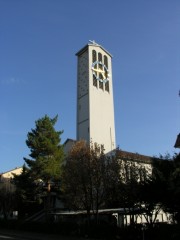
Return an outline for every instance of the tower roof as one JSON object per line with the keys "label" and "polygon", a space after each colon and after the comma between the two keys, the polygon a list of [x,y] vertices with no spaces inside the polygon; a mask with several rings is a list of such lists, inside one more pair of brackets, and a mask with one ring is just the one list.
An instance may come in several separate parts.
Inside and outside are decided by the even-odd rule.
{"label": "tower roof", "polygon": [[86,45],[75,54],[77,56],[79,56],[80,55],[88,49],[88,46],[98,47],[102,49],[104,51],[111,57],[113,57],[105,48],[98,44],[93,40],[94,41],[89,40],[90,43],[89,43]]}

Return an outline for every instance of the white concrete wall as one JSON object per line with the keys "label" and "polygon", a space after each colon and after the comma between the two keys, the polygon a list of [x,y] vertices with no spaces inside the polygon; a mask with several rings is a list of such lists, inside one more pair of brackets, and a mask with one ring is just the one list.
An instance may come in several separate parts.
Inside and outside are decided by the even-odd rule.
{"label": "white concrete wall", "polygon": [[[89,46],[89,80],[90,114],[90,137],[92,142],[96,142],[99,144],[103,144],[105,149],[105,153],[107,153],[111,151],[116,148],[115,134],[114,113],[113,91],[112,80],[112,69],[111,56],[110,56],[104,51],[100,47],[91,45],[93,46]],[[98,54],[99,51],[102,55],[106,55],[108,58],[108,69],[110,74],[109,87],[109,92],[106,91],[98,88],[98,87],[93,86],[93,76],[91,66],[92,68],[92,52],[93,48]]]}
{"label": "white concrete wall", "polygon": [[[78,65],[77,100],[77,140],[84,139],[88,142],[97,143],[104,146],[106,154],[116,148],[115,134],[114,113],[113,91],[112,82],[112,67],[111,58],[110,54],[105,51],[101,46],[88,44],[78,56]],[[93,50],[107,56],[108,60],[108,69],[110,74],[109,85],[109,92],[105,90],[105,85],[103,90],[98,87],[93,86],[92,57],[92,52]],[[99,86],[99,80],[98,83]]]}

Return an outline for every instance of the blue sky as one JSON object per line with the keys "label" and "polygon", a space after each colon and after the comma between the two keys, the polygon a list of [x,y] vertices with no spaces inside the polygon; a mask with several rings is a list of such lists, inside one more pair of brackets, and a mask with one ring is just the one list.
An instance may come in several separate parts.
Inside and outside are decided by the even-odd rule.
{"label": "blue sky", "polygon": [[58,121],[56,125],[56,130],[64,130],[62,137],[62,143],[68,138],[76,139],[76,91],[77,61],[75,53],[88,43],[88,39],[94,40],[110,52],[113,56],[113,77],[116,135],[116,142],[121,149],[146,155],[155,156],[161,154],[178,152],[173,147],[177,135],[180,131],[180,99],[178,95],[180,84],[180,0],[90,0],[0,0],[0,173],[22,165],[24,162],[23,157],[28,157],[30,151],[26,145],[27,133],[35,127],[35,121],[46,114],[51,117],[59,115]]}

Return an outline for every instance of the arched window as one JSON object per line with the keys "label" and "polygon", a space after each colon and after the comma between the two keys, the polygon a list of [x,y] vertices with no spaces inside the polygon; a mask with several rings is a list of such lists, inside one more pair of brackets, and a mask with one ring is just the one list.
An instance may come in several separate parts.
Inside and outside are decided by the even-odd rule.
{"label": "arched window", "polygon": [[[97,61],[97,54],[95,50],[92,50],[92,61],[93,63]],[[93,73],[93,86],[97,87],[97,80],[95,76],[94,75]],[[97,64],[95,64],[94,66],[95,70],[97,68]]]}
{"label": "arched window", "polygon": [[109,82],[108,80],[105,84],[105,91],[109,92]]}
{"label": "arched window", "polygon": [[92,53],[92,62],[95,62],[97,59],[97,54],[95,50],[93,50]]}
{"label": "arched window", "polygon": [[97,80],[95,76],[93,74],[93,86],[97,87]]}
{"label": "arched window", "polygon": [[[102,54],[100,53],[98,53],[98,61],[102,63]],[[102,65],[100,64],[99,63],[99,68],[102,69]]]}
{"label": "arched window", "polygon": [[98,56],[98,61],[101,62],[102,62],[102,55],[99,51]]}
{"label": "arched window", "polygon": [[106,55],[104,55],[104,64],[108,69],[108,59]]}
{"label": "arched window", "polygon": [[99,88],[103,90],[103,82],[99,81]]}
{"label": "arched window", "polygon": [[[107,68],[108,70],[108,59],[106,55],[104,55],[104,64]],[[105,91],[109,92],[109,82],[108,80],[105,84]],[[108,77],[106,74],[106,79]]]}

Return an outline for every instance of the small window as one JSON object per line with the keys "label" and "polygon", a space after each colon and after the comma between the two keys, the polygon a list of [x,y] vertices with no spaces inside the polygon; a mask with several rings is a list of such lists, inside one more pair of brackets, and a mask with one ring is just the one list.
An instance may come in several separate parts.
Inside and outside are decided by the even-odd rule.
{"label": "small window", "polygon": [[99,88],[103,90],[103,82],[99,81]]}
{"label": "small window", "polygon": [[102,62],[102,54],[100,53],[98,53],[98,61],[101,62]]}
{"label": "small window", "polygon": [[[99,79],[103,81],[104,78],[103,77],[102,73],[99,73]],[[101,69],[101,68],[100,67],[100,69]]]}
{"label": "small window", "polygon": [[106,55],[104,55],[104,64],[108,69],[108,59]]}
{"label": "small window", "polygon": [[93,74],[93,86],[97,87],[97,80],[95,76]]}
{"label": "small window", "polygon": [[92,62],[95,62],[97,58],[97,54],[95,50],[93,50],[92,53]]}
{"label": "small window", "polygon": [[108,80],[105,84],[105,89],[108,93],[109,91],[109,82]]}

